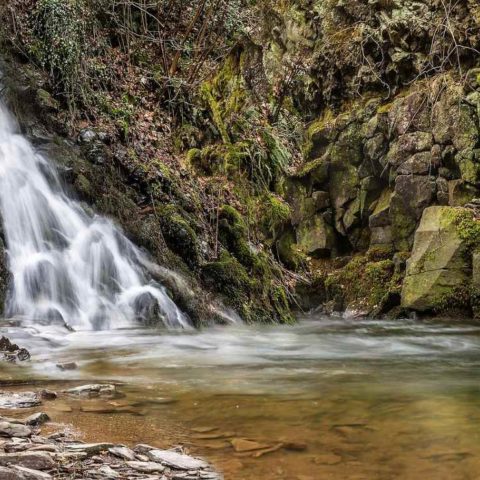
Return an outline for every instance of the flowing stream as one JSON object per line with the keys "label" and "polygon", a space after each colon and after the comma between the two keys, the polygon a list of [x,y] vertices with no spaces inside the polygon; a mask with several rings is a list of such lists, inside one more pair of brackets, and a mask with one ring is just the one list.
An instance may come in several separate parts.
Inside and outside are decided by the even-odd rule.
{"label": "flowing stream", "polygon": [[22,316],[36,324],[66,324],[75,329],[107,329],[131,326],[136,321],[148,321],[155,315],[168,327],[184,327],[189,324],[188,319],[169,298],[162,287],[149,279],[142,268],[148,259],[106,218],[89,214],[80,204],[65,195],[54,168],[48,160],[34,150],[25,137],[19,134],[16,124],[4,105],[0,102],[0,205],[8,254],[9,267],[13,275],[13,284],[7,303],[7,315]]}
{"label": "flowing stream", "polygon": [[[317,480],[324,479],[345,480],[423,480],[428,479],[477,480],[480,472],[480,326],[469,323],[349,320],[311,315],[292,327],[241,325],[211,328],[203,331],[166,332],[144,329],[63,333],[43,335],[41,327],[8,327],[5,333],[31,349],[35,362],[22,368],[3,366],[0,378],[37,379],[41,386],[59,390],[64,385],[117,381],[124,397],[113,402],[106,400],[60,400],[43,405],[53,420],[70,424],[85,433],[85,440],[100,441],[110,440],[128,444],[144,442],[164,447],[178,443],[186,444],[191,451],[205,456],[225,472],[225,480]],[[235,452],[230,443],[231,438],[246,438],[273,447],[285,442],[299,446],[298,451],[282,449],[257,457],[251,452],[242,454]],[[60,371],[55,364],[73,361],[79,365],[75,371]]]}

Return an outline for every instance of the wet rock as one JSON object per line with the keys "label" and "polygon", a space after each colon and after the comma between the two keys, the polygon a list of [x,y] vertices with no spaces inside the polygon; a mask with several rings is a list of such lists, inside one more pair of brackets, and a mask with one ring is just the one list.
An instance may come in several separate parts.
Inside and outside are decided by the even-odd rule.
{"label": "wet rock", "polygon": [[1,357],[6,361],[11,363],[26,361],[30,359],[30,353],[25,348],[21,348],[17,345],[13,343],[6,337],[2,336],[0,339],[0,353]]}
{"label": "wet rock", "polygon": [[44,389],[45,390],[41,390],[38,394],[42,400],[55,400],[57,397],[58,396],[56,392],[50,390]]}
{"label": "wet rock", "polygon": [[64,371],[73,370],[77,369],[78,365],[74,362],[68,362],[66,363],[61,363],[56,365],[57,368]]}
{"label": "wet rock", "polygon": [[41,401],[38,394],[34,392],[21,392],[17,393],[0,393],[0,408],[5,408],[9,409],[14,408],[29,408],[37,406],[41,404]]}
{"label": "wet rock", "polygon": [[69,389],[63,392],[72,395],[85,396],[89,397],[106,396],[111,396],[115,394],[116,390],[115,386],[110,384],[93,384],[89,385],[85,385]]}
{"label": "wet rock", "polygon": [[54,462],[52,458],[48,453],[40,452],[22,452],[20,453],[14,453],[0,454],[0,466],[7,466],[11,464],[35,470],[48,470],[54,467]]}
{"label": "wet rock", "polygon": [[258,450],[270,448],[272,446],[267,444],[262,444],[258,442],[246,439],[236,438],[232,440],[231,439],[231,443],[236,452],[243,453],[241,452],[246,452]]}
{"label": "wet rock", "polygon": [[181,454],[171,450],[151,450],[147,452],[147,455],[151,461],[161,463],[170,467],[180,470],[189,470],[206,468],[208,465],[205,461],[198,459],[193,458],[187,455]]}
{"label": "wet rock", "polygon": [[38,413],[33,414],[25,419],[25,424],[28,425],[41,425],[49,421],[51,419],[50,418],[46,413],[42,412],[38,412]]}
{"label": "wet rock", "polygon": [[30,437],[32,434],[32,430],[28,427],[24,425],[11,423],[10,422],[0,421],[0,436],[14,437],[23,438]]}

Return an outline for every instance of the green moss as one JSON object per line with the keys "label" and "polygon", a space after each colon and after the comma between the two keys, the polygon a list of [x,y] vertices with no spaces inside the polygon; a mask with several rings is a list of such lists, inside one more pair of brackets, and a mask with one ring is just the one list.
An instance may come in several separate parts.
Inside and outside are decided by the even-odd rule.
{"label": "green moss", "polygon": [[325,285],[328,297],[331,299],[341,297],[344,304],[351,308],[369,312],[373,311],[381,305],[385,297],[393,293],[399,293],[401,285],[401,277],[395,273],[393,261],[389,258],[381,260],[371,260],[372,256],[372,251],[369,255],[360,255],[355,257],[344,267],[331,273],[325,280]]}
{"label": "green moss", "polygon": [[218,291],[228,296],[229,302],[235,307],[241,307],[248,300],[248,293],[251,287],[250,277],[244,267],[232,256],[227,252],[222,252],[218,261],[208,263],[202,267],[202,276],[206,283]]}
{"label": "green moss", "polygon": [[456,226],[456,230],[459,236],[466,244],[468,250],[471,251],[480,247],[480,221],[474,218],[472,210],[461,208],[451,209],[445,215],[442,221],[442,227],[447,228],[452,221]]}
{"label": "green moss", "polygon": [[443,294],[439,296],[437,300],[433,302],[432,309],[435,314],[442,315],[446,315],[463,314],[464,312],[471,311],[472,304],[471,303],[471,290],[466,286],[464,287],[460,287],[447,289]]}
{"label": "green moss", "polygon": [[275,250],[281,262],[289,268],[295,271],[300,269],[302,266],[306,264],[306,256],[300,249],[297,244],[295,235],[293,231],[289,230],[281,236],[275,245]]}
{"label": "green moss", "polygon": [[180,213],[175,205],[159,206],[156,210],[160,223],[161,229],[161,233],[168,247],[175,253],[185,260],[190,267],[194,269],[198,267],[199,255],[199,250],[197,236],[190,224]]}
{"label": "green moss", "polygon": [[277,233],[282,227],[291,217],[291,210],[289,205],[281,198],[271,193],[268,193],[261,198],[261,204],[260,208],[261,212],[261,224],[264,232],[272,238],[276,237]]}

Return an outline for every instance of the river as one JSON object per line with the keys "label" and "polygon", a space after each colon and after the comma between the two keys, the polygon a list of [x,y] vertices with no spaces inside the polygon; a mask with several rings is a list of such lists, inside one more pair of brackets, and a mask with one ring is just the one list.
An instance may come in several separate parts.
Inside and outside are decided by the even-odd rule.
{"label": "river", "polygon": [[[6,334],[31,350],[33,362],[25,367],[2,366],[2,378],[6,381],[23,379],[56,389],[68,384],[116,381],[125,397],[116,402],[93,400],[73,400],[52,402],[44,406],[54,421],[69,424],[83,432],[85,440],[108,440],[132,444],[142,442],[163,446],[181,443],[210,460],[231,480],[404,479],[477,479],[480,471],[480,382],[480,325],[459,322],[350,320],[312,315],[300,319],[297,326],[229,326],[189,332],[139,329],[68,333],[54,327],[12,326],[2,329]],[[293,450],[282,448],[256,458],[251,451],[243,454],[234,451],[230,443],[231,438],[245,438],[273,447],[290,443]],[[55,365],[62,362],[77,362],[78,369],[63,372]]]}

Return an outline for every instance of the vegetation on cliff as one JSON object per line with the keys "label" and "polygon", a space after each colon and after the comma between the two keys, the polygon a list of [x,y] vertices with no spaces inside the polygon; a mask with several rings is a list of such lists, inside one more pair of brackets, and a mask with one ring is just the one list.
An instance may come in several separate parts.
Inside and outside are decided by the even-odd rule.
{"label": "vegetation on cliff", "polygon": [[[182,0],[150,2],[91,0],[8,0],[2,7],[4,49],[14,54],[43,114],[59,134],[78,139],[88,163],[76,169],[71,182],[79,193],[103,212],[118,217],[132,236],[165,263],[188,272],[235,307],[246,320],[291,321],[290,307],[295,305],[294,289],[325,301],[329,307],[379,315],[387,311],[400,312],[400,293],[406,262],[425,209],[437,205],[461,208],[480,195],[479,131],[480,89],[478,62],[480,45],[480,9],[473,0],[418,2],[411,0],[376,1],[294,0],[256,2],[203,0],[194,4]],[[470,258],[467,268],[469,281],[473,271]],[[426,310],[438,310],[438,304],[428,304]],[[351,287],[359,277],[363,285]]]}

